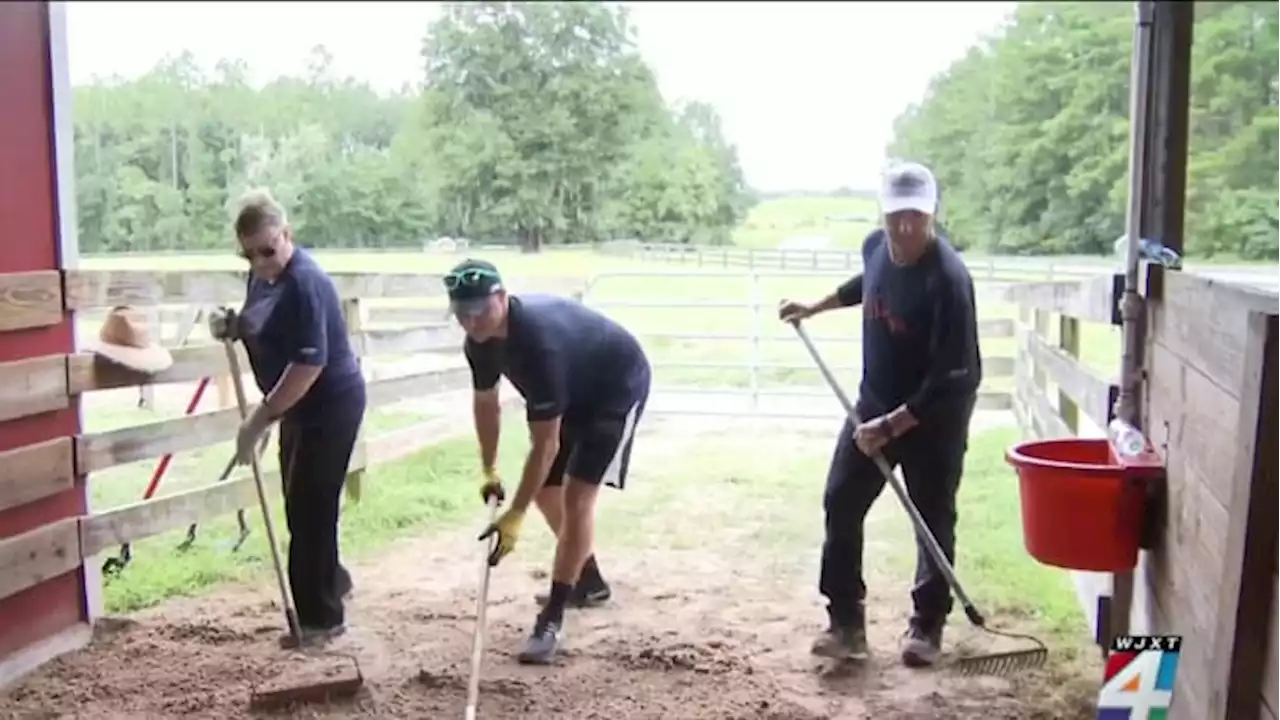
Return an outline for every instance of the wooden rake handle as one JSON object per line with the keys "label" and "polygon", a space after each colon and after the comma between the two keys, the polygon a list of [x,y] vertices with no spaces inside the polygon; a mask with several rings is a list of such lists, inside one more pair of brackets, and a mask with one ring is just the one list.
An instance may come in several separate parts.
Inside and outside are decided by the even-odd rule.
{"label": "wooden rake handle", "polygon": [[[479,688],[486,630],[487,598],[491,573],[489,557],[497,540],[496,534],[489,539],[480,558],[480,564],[476,608],[476,623],[473,635],[469,677],[465,715],[465,720],[475,720],[478,704]],[[490,525],[495,521],[499,502],[497,496],[491,496],[487,502],[489,521]]]}

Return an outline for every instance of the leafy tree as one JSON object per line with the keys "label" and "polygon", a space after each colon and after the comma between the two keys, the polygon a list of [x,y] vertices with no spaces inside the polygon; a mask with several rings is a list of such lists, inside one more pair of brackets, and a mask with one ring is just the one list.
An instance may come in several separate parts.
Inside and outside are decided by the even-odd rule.
{"label": "leafy tree", "polygon": [[205,74],[189,54],[167,59],[136,80],[111,79],[76,88],[75,141],[81,247],[88,252],[227,248],[229,203],[249,186],[267,185],[288,205],[302,242],[315,247],[412,247],[441,234],[492,242],[519,242],[533,252],[548,243],[590,242],[621,236],[701,242],[724,240],[750,206],[734,148],[724,139],[716,112],[703,104],[669,109],[637,50],[624,8],[610,3],[479,3],[450,6],[425,34],[427,73],[422,87],[381,95],[363,83],[333,75],[331,54],[322,46],[313,49],[302,77],[280,77],[258,89],[248,84],[245,64],[227,59]]}
{"label": "leafy tree", "polygon": [[[1106,253],[1123,230],[1128,181],[1128,99],[1133,11],[1128,3],[1021,3],[1006,25],[933,80],[925,97],[897,118],[891,155],[918,159],[933,166],[945,191],[948,223],[960,243],[1006,253]],[[1193,66],[1186,251],[1203,256],[1227,253],[1253,258],[1277,258],[1277,4],[1265,2],[1197,3]]]}

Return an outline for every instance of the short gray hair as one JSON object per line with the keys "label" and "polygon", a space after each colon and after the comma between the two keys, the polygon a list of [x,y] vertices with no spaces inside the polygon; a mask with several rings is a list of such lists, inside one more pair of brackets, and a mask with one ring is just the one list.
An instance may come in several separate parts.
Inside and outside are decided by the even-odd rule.
{"label": "short gray hair", "polygon": [[238,200],[234,226],[237,237],[242,238],[253,235],[267,228],[283,228],[288,222],[287,212],[267,189],[254,189],[247,192]]}

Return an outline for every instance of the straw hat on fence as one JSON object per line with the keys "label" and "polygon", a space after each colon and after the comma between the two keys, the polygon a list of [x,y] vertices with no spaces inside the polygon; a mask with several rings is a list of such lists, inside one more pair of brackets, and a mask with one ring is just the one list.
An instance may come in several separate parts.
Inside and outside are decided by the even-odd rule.
{"label": "straw hat on fence", "polygon": [[146,321],[135,309],[127,306],[118,306],[108,311],[96,341],[89,341],[87,349],[99,357],[140,373],[155,374],[164,371],[173,365],[173,358],[169,351],[152,340]]}

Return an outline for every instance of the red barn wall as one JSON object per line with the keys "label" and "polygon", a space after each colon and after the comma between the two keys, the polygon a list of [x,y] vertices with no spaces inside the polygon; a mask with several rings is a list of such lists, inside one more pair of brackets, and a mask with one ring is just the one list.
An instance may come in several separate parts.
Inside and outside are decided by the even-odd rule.
{"label": "red barn wall", "polygon": [[[51,57],[53,35],[49,4],[44,2],[0,2],[0,120],[0,274],[60,269],[65,262],[61,251],[54,113],[54,61]],[[16,657],[41,653],[39,646],[58,642],[50,639],[82,631],[87,617],[84,569],[80,567],[0,599],[0,662],[9,671],[18,671]],[[0,541],[81,513],[86,509],[84,477],[69,488],[13,507],[0,509]],[[0,453],[57,438],[73,437],[80,432],[78,399],[72,396],[63,409],[0,421]],[[74,352],[74,327],[69,313],[63,313],[62,321],[51,326],[0,331],[0,363]],[[69,243],[67,263],[74,263],[75,228],[67,228]],[[0,684],[8,679],[0,671]],[[64,50],[59,36],[57,50]],[[65,200],[74,203],[74,194]]]}

